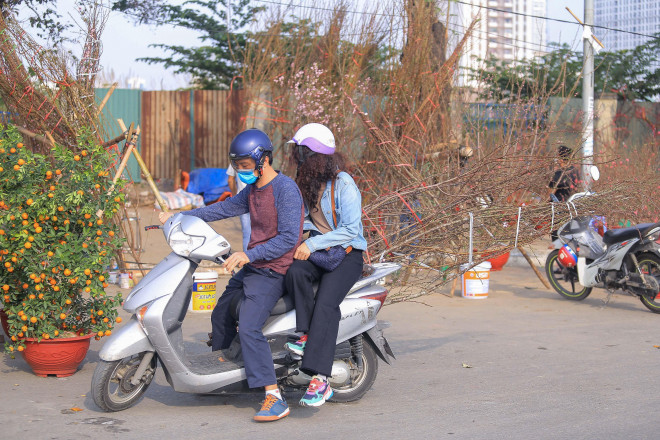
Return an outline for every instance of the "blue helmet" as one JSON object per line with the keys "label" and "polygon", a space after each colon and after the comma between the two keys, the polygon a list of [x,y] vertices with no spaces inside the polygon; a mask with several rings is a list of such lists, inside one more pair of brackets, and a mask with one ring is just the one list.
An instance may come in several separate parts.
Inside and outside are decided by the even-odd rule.
{"label": "blue helmet", "polygon": [[229,152],[229,158],[233,165],[236,160],[247,158],[251,158],[255,161],[257,170],[260,171],[263,166],[265,157],[269,157],[272,162],[273,145],[267,134],[260,130],[253,128],[241,132],[231,141]]}

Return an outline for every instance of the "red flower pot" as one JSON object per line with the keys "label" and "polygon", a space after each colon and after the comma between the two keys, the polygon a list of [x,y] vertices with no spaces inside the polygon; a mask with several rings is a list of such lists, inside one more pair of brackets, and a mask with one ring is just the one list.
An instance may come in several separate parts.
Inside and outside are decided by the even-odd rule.
{"label": "red flower pot", "polygon": [[511,253],[507,252],[506,253],[490,258],[487,261],[491,263],[491,271],[500,271],[508,261],[510,254]]}
{"label": "red flower pot", "polygon": [[7,314],[5,313],[3,308],[3,310],[0,310],[0,319],[1,325],[3,330],[6,335],[9,335],[8,318]]}
{"label": "red flower pot", "polygon": [[25,338],[25,350],[21,352],[22,356],[32,369],[35,375],[45,377],[49,375],[54,375],[58,377],[64,377],[71,376],[77,371],[78,367],[85,358],[90,345],[90,341],[94,334],[67,338],[59,338],[48,340],[43,339],[38,343],[36,339],[30,338]]}

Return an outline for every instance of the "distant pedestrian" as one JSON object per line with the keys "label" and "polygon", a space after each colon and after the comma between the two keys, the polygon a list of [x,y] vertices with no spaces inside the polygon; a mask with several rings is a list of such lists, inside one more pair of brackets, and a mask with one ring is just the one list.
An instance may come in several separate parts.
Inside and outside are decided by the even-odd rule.
{"label": "distant pedestrian", "polygon": [[[559,167],[555,172],[549,184],[549,194],[552,202],[566,202],[571,196],[577,192],[580,176],[578,168],[571,164],[571,160],[573,156],[573,149],[561,144],[558,148],[558,163]],[[551,232],[551,241],[557,240],[557,229]]]}
{"label": "distant pedestrian", "polygon": [[549,191],[551,200],[557,202],[566,202],[571,196],[577,192],[580,177],[578,168],[571,164],[571,160],[573,156],[573,149],[561,144],[558,148],[558,163],[559,167],[555,172],[549,184],[550,191]]}

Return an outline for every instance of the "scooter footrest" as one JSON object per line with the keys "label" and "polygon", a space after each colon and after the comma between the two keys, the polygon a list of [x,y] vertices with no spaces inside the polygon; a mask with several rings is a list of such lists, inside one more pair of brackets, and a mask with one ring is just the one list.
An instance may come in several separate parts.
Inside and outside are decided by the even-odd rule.
{"label": "scooter footrest", "polygon": [[221,349],[220,350],[207,353],[189,356],[187,360],[190,362],[190,369],[193,373],[206,375],[234,370],[243,367],[243,362],[235,362],[228,359]]}
{"label": "scooter footrest", "polygon": [[292,365],[300,361],[302,357],[296,354],[290,352],[285,350],[279,352],[273,353],[272,358],[274,364],[285,365]]}

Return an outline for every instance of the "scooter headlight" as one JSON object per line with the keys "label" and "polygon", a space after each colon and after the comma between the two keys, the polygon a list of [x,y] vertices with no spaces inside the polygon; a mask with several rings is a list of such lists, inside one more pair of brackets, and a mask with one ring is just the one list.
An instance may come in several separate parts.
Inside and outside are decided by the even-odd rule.
{"label": "scooter headlight", "polygon": [[182,256],[187,256],[203,245],[205,241],[205,237],[190,235],[183,232],[180,223],[171,230],[168,240],[168,243],[174,252]]}
{"label": "scooter headlight", "polygon": [[658,241],[660,238],[660,228],[657,228],[653,230],[647,235],[647,238],[651,241]]}

